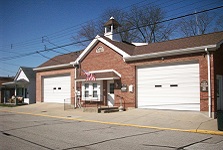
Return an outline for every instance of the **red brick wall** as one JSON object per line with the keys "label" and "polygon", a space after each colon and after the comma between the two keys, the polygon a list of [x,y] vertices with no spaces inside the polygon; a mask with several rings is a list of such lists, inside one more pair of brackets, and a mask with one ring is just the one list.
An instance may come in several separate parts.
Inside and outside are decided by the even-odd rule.
{"label": "red brick wall", "polygon": [[[124,62],[123,57],[119,54],[107,46],[100,42],[99,42],[81,62],[81,69],[83,69],[87,71],[101,70],[112,69],[116,70],[117,72],[121,74],[121,83],[124,84],[128,85],[132,84],[135,88],[135,67],[128,64]],[[115,105],[119,107],[119,98],[116,96],[120,96],[124,97],[125,106],[128,107],[135,107],[135,90],[133,93],[127,92],[121,92],[120,89],[115,89],[114,93],[115,95]],[[103,46],[104,50],[104,52],[98,53],[96,53],[96,49],[100,46]],[[80,71],[82,75],[84,73]],[[106,89],[105,87],[102,88]]]}
{"label": "red brick wall", "polygon": [[[119,101],[120,97],[119,96],[123,97],[124,103],[126,108],[129,107],[137,107],[136,94],[136,66],[150,65],[167,64],[175,63],[190,62],[194,62],[194,61],[199,63],[200,78],[200,82],[204,80],[208,81],[208,71],[207,60],[206,51],[198,54],[191,54],[178,56],[168,57],[164,57],[164,61],[160,58],[146,60],[130,62],[127,63],[123,61],[123,59],[121,55],[112,50],[107,46],[102,43],[98,43],[89,54],[85,57],[81,63],[81,68],[88,71],[98,70],[113,69],[120,73],[122,75],[121,79],[121,83],[129,85],[133,83],[134,89],[134,93],[125,92],[121,92],[120,88],[115,90],[115,105],[119,105]],[[211,72],[212,106],[212,111],[216,111],[216,101],[214,87],[215,83],[214,68],[214,63],[216,63],[215,67],[219,67],[219,62],[223,61],[219,54],[217,60],[214,61],[213,55],[211,52],[210,56],[211,62]],[[208,92],[200,92],[200,111],[208,111]],[[96,53],[96,49],[100,46],[104,46],[104,53]],[[216,71],[221,73],[222,69],[219,69]],[[217,53],[223,53],[220,51]]]}
{"label": "red brick wall", "polygon": [[75,97],[74,90],[74,75],[75,69],[73,68],[68,68],[66,69],[54,70],[37,72],[36,75],[36,102],[43,102],[43,91],[42,87],[43,87],[42,83],[43,81],[43,77],[56,76],[62,75],[65,74],[70,74],[71,78],[71,95],[72,103],[74,103],[74,95]]}

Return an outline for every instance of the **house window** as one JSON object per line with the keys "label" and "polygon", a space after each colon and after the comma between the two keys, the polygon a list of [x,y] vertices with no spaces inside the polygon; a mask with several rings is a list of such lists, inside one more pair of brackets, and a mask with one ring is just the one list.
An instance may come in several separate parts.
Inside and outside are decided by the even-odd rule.
{"label": "house window", "polygon": [[110,92],[109,90],[110,94],[114,94],[114,83],[110,83]]}
{"label": "house window", "polygon": [[98,93],[97,88],[97,83],[93,83],[93,97],[98,97],[98,94],[97,91]]}
{"label": "house window", "polygon": [[178,85],[176,84],[171,84],[170,87],[178,87]]}
{"label": "house window", "polygon": [[156,88],[161,87],[163,86],[161,85],[155,85]]}
{"label": "house window", "polygon": [[89,97],[89,83],[85,83],[85,95],[84,93],[85,97]]}
{"label": "house window", "polygon": [[99,98],[100,92],[100,86],[99,82],[90,83],[90,82],[88,83],[83,83],[82,86],[82,90],[83,100],[101,100],[99,99],[100,97]]}

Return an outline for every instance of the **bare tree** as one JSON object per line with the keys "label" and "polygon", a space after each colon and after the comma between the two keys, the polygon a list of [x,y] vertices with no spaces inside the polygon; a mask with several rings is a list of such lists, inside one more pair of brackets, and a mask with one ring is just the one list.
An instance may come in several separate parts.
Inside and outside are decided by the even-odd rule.
{"label": "bare tree", "polygon": [[[172,24],[162,23],[158,23],[164,19],[165,15],[164,11],[160,10],[162,9],[157,7],[152,6],[140,7],[132,6],[130,12],[125,12],[125,11],[114,8],[104,11],[103,15],[101,15],[100,20],[97,20],[86,23],[77,34],[73,39],[77,40],[75,41],[80,41],[81,44],[82,45],[86,46],[95,36],[99,34],[99,35],[104,33],[104,26],[103,26],[108,20],[112,15],[114,17],[116,21],[118,21],[121,26],[119,30],[119,33],[123,41],[132,42],[144,42],[148,43],[157,42],[161,41],[168,40],[173,30]],[[89,42],[83,43],[82,41],[85,40],[89,40]]]}
{"label": "bare tree", "polygon": [[199,14],[185,18],[181,19],[178,24],[179,26],[180,31],[187,37],[191,36],[200,35],[210,32],[212,25],[213,21],[215,17],[214,15],[211,15],[207,13],[201,13],[203,14]]}
{"label": "bare tree", "polygon": [[[119,31],[121,32],[119,33],[123,41],[124,40],[129,40],[130,35],[129,37],[127,30],[129,29],[127,25],[126,27],[124,20],[125,20],[125,12],[120,10],[116,8],[110,8],[112,9],[108,9],[102,13],[104,14],[99,17],[101,18],[93,21],[91,21],[86,23],[80,30],[77,34],[77,35],[73,37],[73,39],[80,42],[79,46],[80,45],[85,46],[87,46],[92,39],[95,38],[96,35],[103,35],[104,31],[104,25],[109,19],[109,18],[113,16],[115,19],[115,20],[119,22],[122,26]],[[82,41],[87,41],[85,40],[89,40],[89,42],[81,42]]]}
{"label": "bare tree", "polygon": [[92,40],[96,37],[95,36],[103,32],[100,27],[96,21],[90,21],[85,25],[81,27],[81,28],[76,35],[77,36],[73,36],[73,39],[79,43],[79,46],[87,46],[91,40]]}
{"label": "bare tree", "polygon": [[137,37],[135,40],[138,42],[145,42],[149,43],[163,41],[168,40],[170,36],[174,29],[171,24],[165,23],[160,23],[165,17],[165,13],[161,8],[153,6],[141,7],[141,8],[134,6],[133,6],[127,18],[128,21],[137,32]]}
{"label": "bare tree", "polygon": [[100,21],[99,22],[102,26],[104,30],[104,26],[103,25],[107,22],[110,17],[114,17],[117,22],[120,22],[118,23],[122,26],[119,29],[119,33],[117,34],[120,34],[122,41],[125,41],[130,42],[134,40],[135,39],[133,35],[134,35],[135,31],[131,30],[128,30],[132,27],[131,26],[127,21],[126,23],[126,19],[127,13],[126,12],[117,8],[113,8],[106,10],[101,17]]}
{"label": "bare tree", "polygon": [[222,15],[218,17],[216,21],[216,25],[214,30],[217,31],[222,31],[223,29],[223,15]]}

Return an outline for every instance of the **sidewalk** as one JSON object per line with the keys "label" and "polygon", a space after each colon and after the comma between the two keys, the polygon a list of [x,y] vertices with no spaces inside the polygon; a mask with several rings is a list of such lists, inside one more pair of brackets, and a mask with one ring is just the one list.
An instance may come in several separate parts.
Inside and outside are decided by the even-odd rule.
{"label": "sidewalk", "polygon": [[161,110],[141,109],[133,109],[126,111],[122,112],[106,113],[94,113],[84,112],[80,109],[74,109],[64,110],[63,104],[36,103],[38,104],[34,104],[16,107],[0,107],[0,111],[9,111],[26,114],[43,116],[59,118],[77,120],[81,121],[96,122],[110,124],[122,125],[127,126],[132,126],[146,128],[153,128],[163,130],[175,130],[182,131],[203,133],[223,135],[223,131],[218,131],[217,126],[217,119],[212,119],[200,112],[182,111]]}

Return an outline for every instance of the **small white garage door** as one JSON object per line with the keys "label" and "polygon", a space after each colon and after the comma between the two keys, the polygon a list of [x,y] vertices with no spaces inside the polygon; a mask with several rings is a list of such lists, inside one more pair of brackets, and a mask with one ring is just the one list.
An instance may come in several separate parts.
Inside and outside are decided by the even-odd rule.
{"label": "small white garage door", "polygon": [[192,64],[183,64],[163,66],[159,66],[147,67],[137,68],[137,83],[138,87],[137,92],[138,108],[166,109],[181,110],[193,110],[200,111],[200,99],[199,76],[199,63],[194,63]]}
{"label": "small white garage door", "polygon": [[43,79],[43,88],[44,102],[50,102],[59,103],[63,103],[64,101],[64,99],[72,97],[71,96],[71,80],[70,76],[59,76],[55,77],[47,77]]}

